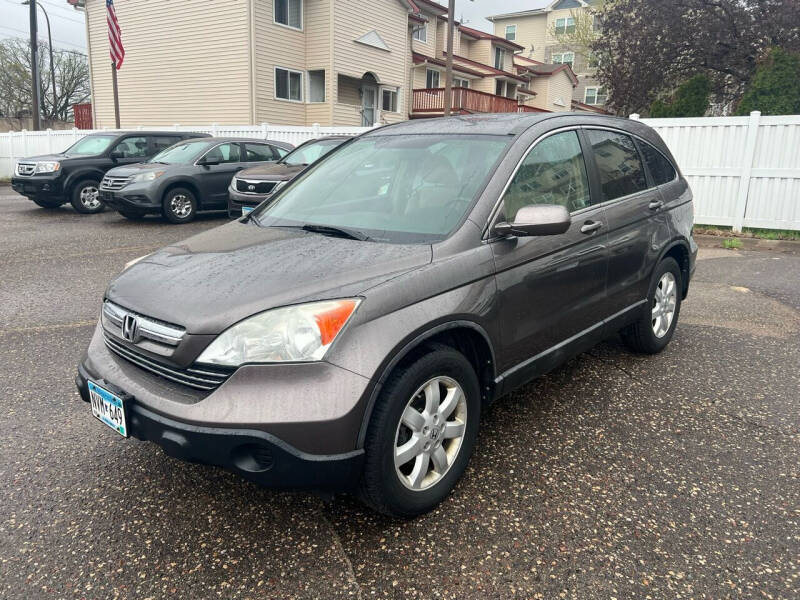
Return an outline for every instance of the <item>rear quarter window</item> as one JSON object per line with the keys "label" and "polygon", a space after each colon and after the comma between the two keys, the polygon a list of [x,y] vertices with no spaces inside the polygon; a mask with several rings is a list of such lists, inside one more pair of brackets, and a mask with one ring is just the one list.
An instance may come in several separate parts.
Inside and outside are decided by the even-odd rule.
{"label": "rear quarter window", "polygon": [[677,177],[677,173],[674,167],[671,163],[664,155],[651,145],[646,142],[639,140],[639,145],[643,156],[655,185],[662,185],[671,182]]}

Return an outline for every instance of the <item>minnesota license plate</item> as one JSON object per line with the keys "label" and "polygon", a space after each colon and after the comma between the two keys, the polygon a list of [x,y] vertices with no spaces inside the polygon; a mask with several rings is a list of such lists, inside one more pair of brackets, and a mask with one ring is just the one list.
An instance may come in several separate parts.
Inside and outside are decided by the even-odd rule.
{"label": "minnesota license plate", "polygon": [[255,207],[243,206],[242,209],[242,214],[243,216],[248,214],[253,211]]}
{"label": "minnesota license plate", "polygon": [[128,437],[124,403],[122,399],[91,381],[88,381],[91,408],[93,416],[123,436]]}

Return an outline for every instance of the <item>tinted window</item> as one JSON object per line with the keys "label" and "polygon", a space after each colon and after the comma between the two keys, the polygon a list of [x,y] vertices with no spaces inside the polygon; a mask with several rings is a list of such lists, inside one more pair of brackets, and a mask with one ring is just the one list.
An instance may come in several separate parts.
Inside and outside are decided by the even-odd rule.
{"label": "tinted window", "polygon": [[135,137],[129,137],[122,140],[112,149],[112,153],[117,153],[123,158],[144,158],[148,156],[148,145],[147,138],[143,136],[139,136]]}
{"label": "tinted window", "polygon": [[240,162],[240,147],[238,143],[224,143],[217,146],[208,152],[205,157],[207,160],[216,161],[220,163],[227,163]]}
{"label": "tinted window", "polygon": [[258,225],[279,227],[312,224],[346,227],[364,232],[375,240],[397,242],[427,242],[445,237],[457,224],[471,207],[476,196],[510,141],[508,136],[478,135],[373,135],[353,140],[330,157],[311,166],[271,204],[264,207],[256,217]]}
{"label": "tinted window", "polygon": [[507,221],[513,221],[519,209],[525,206],[540,204],[555,204],[565,206],[570,212],[582,209],[590,204],[590,195],[586,169],[577,133],[572,131],[551,135],[538,143],[526,156],[503,197],[504,207],[504,216]]}
{"label": "tinted window", "polygon": [[639,141],[639,146],[655,185],[662,185],[674,180],[677,174],[674,168],[667,158],[652,146],[645,142]]}
{"label": "tinted window", "polygon": [[624,134],[614,132],[597,130],[587,130],[587,134],[593,150],[600,180],[603,202],[638,192],[647,188],[646,179],[644,169],[632,138]]}
{"label": "tinted window", "polygon": [[268,161],[276,160],[280,157],[273,150],[271,146],[264,144],[254,144],[248,143],[245,146],[246,158],[246,162]]}
{"label": "tinted window", "polygon": [[181,138],[176,136],[154,136],[152,139],[153,149],[155,153],[159,152],[167,148],[180,141],[181,141]]}

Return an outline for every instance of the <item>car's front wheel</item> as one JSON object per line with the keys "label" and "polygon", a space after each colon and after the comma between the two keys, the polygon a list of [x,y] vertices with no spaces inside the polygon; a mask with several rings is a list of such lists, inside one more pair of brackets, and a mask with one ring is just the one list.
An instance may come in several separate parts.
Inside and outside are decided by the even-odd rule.
{"label": "car's front wheel", "polygon": [[680,310],[682,293],[682,278],[681,271],[676,261],[672,257],[667,257],[656,267],[651,282],[646,305],[637,321],[624,329],[621,333],[623,340],[630,349],[637,353],[650,354],[658,353],[665,348],[672,338],[678,319]]}
{"label": "car's front wheel", "polygon": [[465,470],[477,438],[480,415],[480,395],[478,379],[470,363],[462,354],[447,346],[435,345],[417,359],[397,368],[388,379],[378,399],[371,418],[365,442],[365,465],[361,487],[361,498],[372,508],[391,517],[409,518],[431,510],[451,492]]}
{"label": "car's front wheel", "polygon": [[99,189],[100,183],[95,180],[87,179],[79,182],[73,187],[70,202],[76,211],[83,214],[94,214],[104,211],[105,205],[99,197]]}
{"label": "car's front wheel", "polygon": [[181,224],[190,222],[195,218],[197,211],[197,201],[193,193],[189,190],[185,188],[173,188],[166,193],[163,200],[163,216],[170,222],[176,224]]}

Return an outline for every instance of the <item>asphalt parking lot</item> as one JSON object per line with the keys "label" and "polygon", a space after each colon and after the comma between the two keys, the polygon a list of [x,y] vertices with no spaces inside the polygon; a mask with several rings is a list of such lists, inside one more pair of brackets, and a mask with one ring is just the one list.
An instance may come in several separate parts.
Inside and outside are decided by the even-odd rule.
{"label": "asphalt parking lot", "polygon": [[94,420],[72,384],[75,368],[92,332],[105,285],[130,259],[226,221],[207,217],[186,226],[170,226],[156,219],[130,223],[112,212],[83,217],[67,207],[47,212],[0,185],[0,598],[364,598],[798,598],[800,585],[800,255],[702,249],[696,276],[672,344],[658,357],[632,357],[613,339],[491,407],[484,416],[478,447],[463,481],[450,499],[432,513],[410,522],[396,522],[374,515],[346,496],[326,501],[312,495],[266,491],[218,469],[187,464],[167,457],[154,445],[120,438]]}

